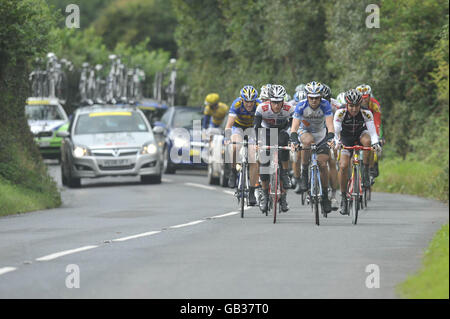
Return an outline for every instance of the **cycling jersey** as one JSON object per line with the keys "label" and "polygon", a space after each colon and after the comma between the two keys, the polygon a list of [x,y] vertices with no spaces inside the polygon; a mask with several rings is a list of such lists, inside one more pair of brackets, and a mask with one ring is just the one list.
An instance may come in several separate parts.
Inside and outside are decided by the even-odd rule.
{"label": "cycling jersey", "polygon": [[334,117],[335,139],[338,144],[340,138],[344,145],[349,146],[355,142],[358,141],[362,134],[367,130],[371,138],[371,143],[373,144],[378,143],[379,140],[374,123],[372,113],[368,110],[361,109],[359,113],[356,116],[352,117],[349,112],[345,109],[340,109],[336,111]]}
{"label": "cycling jersey", "polygon": [[220,101],[215,109],[212,109],[209,104],[205,107],[204,112],[205,117],[203,123],[203,128],[214,127],[219,127],[222,123],[228,111],[229,107],[225,104],[221,102]]}
{"label": "cycling jersey", "polygon": [[245,129],[253,126],[255,114],[258,106],[261,102],[258,98],[255,105],[251,111],[249,111],[244,107],[242,98],[239,97],[233,101],[232,105],[229,111],[229,117],[235,117],[234,126]]}
{"label": "cycling jersey", "polygon": [[330,103],[326,99],[321,99],[320,105],[315,109],[311,108],[307,99],[299,102],[296,107],[295,112],[293,117],[300,120],[299,135],[306,133],[313,133],[314,141],[319,142],[325,138],[327,131],[326,125],[325,118],[333,115]]}
{"label": "cycling jersey", "polygon": [[294,112],[294,107],[285,102],[284,103],[279,113],[274,113],[270,105],[270,100],[259,105],[256,111],[255,116],[255,128],[258,129],[259,127],[270,128],[279,128],[284,130],[289,128],[289,123],[292,116]]}
{"label": "cycling jersey", "polygon": [[373,115],[374,119],[374,122],[376,129],[378,135],[381,136],[382,133],[380,132],[381,128],[381,111],[380,104],[375,98],[371,97],[369,102],[369,106],[368,108],[364,108],[362,109],[367,109],[371,111]]}

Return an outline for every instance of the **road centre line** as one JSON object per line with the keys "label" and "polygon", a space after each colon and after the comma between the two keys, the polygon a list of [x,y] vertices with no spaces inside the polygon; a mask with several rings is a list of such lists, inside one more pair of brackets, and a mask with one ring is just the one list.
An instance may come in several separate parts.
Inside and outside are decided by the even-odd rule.
{"label": "road centre line", "polygon": [[162,232],[160,231],[149,231],[151,232],[147,232],[139,234],[126,237],[115,239],[111,241],[115,242],[119,242],[128,240],[143,237],[150,236]]}
{"label": "road centre line", "polygon": [[217,191],[217,189],[215,187],[209,186],[204,185],[195,183],[184,183],[185,185],[201,188],[211,190],[213,190]]}
{"label": "road centre line", "polygon": [[95,245],[90,245],[92,246],[86,246],[75,249],[63,251],[56,253],[44,256],[36,259],[38,261],[48,261],[64,256],[75,253],[88,250],[99,247]]}
{"label": "road centre line", "polygon": [[225,217],[235,215],[239,213],[240,212],[229,212],[231,213],[221,214],[223,215],[218,215],[210,217],[207,218],[209,219],[213,219]]}
{"label": "road centre line", "polygon": [[204,218],[203,220],[199,220],[183,224],[173,226],[167,227],[171,229],[175,228],[179,228],[193,225],[201,223],[205,221]]}
{"label": "road centre line", "polygon": [[0,275],[2,275],[16,270],[18,268],[12,267],[2,267],[4,268],[0,268]]}

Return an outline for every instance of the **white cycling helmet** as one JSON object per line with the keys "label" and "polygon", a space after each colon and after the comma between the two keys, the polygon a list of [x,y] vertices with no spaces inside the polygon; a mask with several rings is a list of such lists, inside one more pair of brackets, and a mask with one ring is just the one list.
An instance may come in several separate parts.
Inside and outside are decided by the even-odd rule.
{"label": "white cycling helmet", "polygon": [[270,101],[277,102],[284,101],[285,95],[286,95],[286,91],[284,87],[282,85],[278,85],[274,84],[275,85],[272,85],[269,91],[269,95]]}
{"label": "white cycling helmet", "polygon": [[268,100],[269,98],[269,90],[271,86],[271,84],[266,84],[261,87],[260,94],[259,98],[263,100]]}
{"label": "white cycling helmet", "polygon": [[346,103],[345,98],[345,92],[342,92],[338,94],[336,98],[337,101],[342,105],[344,105]]}

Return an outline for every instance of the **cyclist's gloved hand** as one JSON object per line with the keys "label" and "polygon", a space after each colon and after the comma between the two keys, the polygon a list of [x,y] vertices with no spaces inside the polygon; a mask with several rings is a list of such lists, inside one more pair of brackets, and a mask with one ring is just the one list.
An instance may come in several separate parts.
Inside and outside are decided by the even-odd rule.
{"label": "cyclist's gloved hand", "polygon": [[382,149],[380,144],[378,143],[373,144],[372,146],[376,152],[377,154],[381,154]]}
{"label": "cyclist's gloved hand", "polygon": [[334,140],[335,134],[333,132],[329,132],[326,137],[328,145],[331,147],[335,146],[334,145]]}
{"label": "cyclist's gloved hand", "polygon": [[290,136],[290,141],[291,145],[292,145],[297,148],[299,145],[299,140],[297,132],[292,132]]}

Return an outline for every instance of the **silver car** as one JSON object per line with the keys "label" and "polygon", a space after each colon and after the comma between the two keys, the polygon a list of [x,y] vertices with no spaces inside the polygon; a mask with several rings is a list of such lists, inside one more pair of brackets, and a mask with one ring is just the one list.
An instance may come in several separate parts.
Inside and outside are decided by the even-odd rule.
{"label": "silver car", "polygon": [[61,164],[62,184],[71,187],[81,187],[81,178],[91,178],[107,176],[140,176],[142,183],[160,183],[163,168],[160,148],[155,139],[154,134],[161,134],[156,127],[153,132],[151,126],[142,112],[135,107],[121,106],[103,106],[95,105],[77,109],[71,121],[67,132],[58,132],[58,136],[63,137],[61,148]]}

